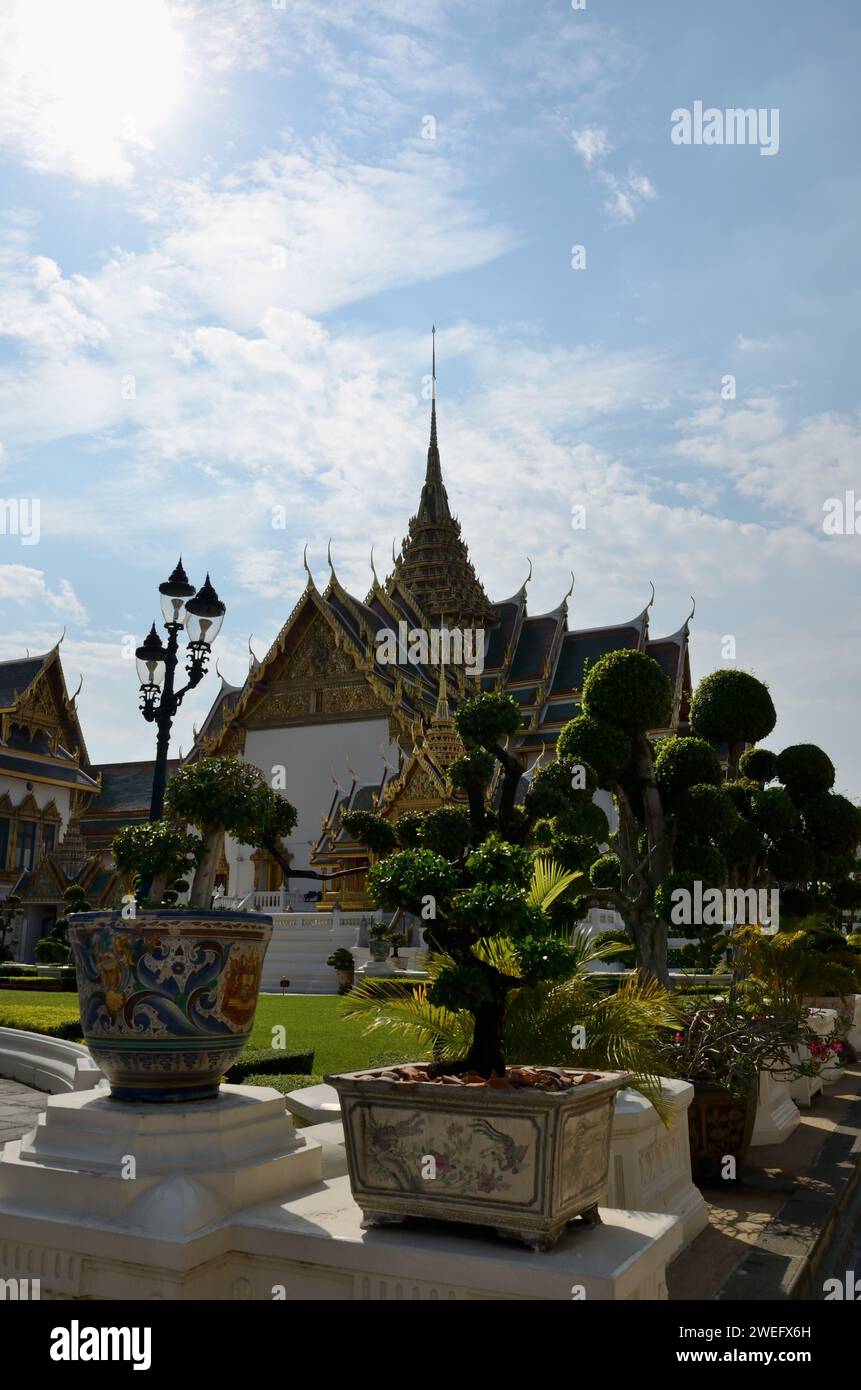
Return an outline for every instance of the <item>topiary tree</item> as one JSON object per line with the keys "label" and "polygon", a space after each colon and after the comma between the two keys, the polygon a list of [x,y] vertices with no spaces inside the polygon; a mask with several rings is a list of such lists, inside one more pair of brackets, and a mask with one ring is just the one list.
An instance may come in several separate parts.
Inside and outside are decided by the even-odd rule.
{"label": "topiary tree", "polygon": [[289,873],[289,866],[280,843],[295,827],[298,816],[296,808],[269,785],[263,773],[251,763],[224,757],[208,757],[180,767],[173,775],[167,789],[165,807],[167,816],[182,825],[193,825],[200,833],[203,845],[191,888],[189,906],[197,909],[210,907],[216,872],[226,833],[248,846],[267,849]]}
{"label": "topiary tree", "polygon": [[[596,855],[589,869],[593,898],[617,908],[633,938],[639,972],[668,985],[667,944],[674,889],[691,892],[696,874],[710,886],[719,886],[727,870],[716,837],[733,826],[738,817],[732,802],[723,794],[721,766],[714,748],[706,738],[670,736],[654,746],[647,733],[666,724],[671,708],[671,685],[654,658],[627,648],[599,658],[583,684],[582,713],[564,728],[557,743],[557,755],[571,762],[592,764],[601,785],[611,792],[619,819],[610,854]],[[674,858],[687,871],[674,874]],[[556,842],[552,852],[564,862]],[[696,927],[677,934],[696,935]]]}
{"label": "topiary tree", "polygon": [[754,676],[741,670],[723,669],[711,673],[699,683],[691,701],[689,722],[691,733],[714,744],[727,746],[729,775],[732,780],[738,775],[740,757],[746,744],[756,744],[773,730],[777,716],[768,687]]}
{"label": "topiary tree", "polygon": [[[425,941],[443,964],[435,973],[428,997],[431,1004],[452,1011],[465,1011],[472,1019],[471,1041],[465,1056],[431,1067],[434,1074],[472,1070],[485,1077],[504,1074],[503,1032],[509,994],[568,975],[577,963],[574,951],[554,932],[552,923],[530,895],[534,863],[532,833],[540,823],[574,825],[591,800],[596,774],[590,769],[586,780],[578,778],[574,766],[563,759],[533,772],[522,805],[517,801],[527,768],[506,745],[520,727],[520,710],[512,697],[495,691],[470,698],[458,709],[455,721],[466,751],[451,768],[451,782],[467,796],[467,810],[452,804],[393,828],[398,845],[368,872],[368,888],[375,905],[390,911],[414,913],[426,923]],[[352,813],[343,817],[345,825],[370,847],[380,828]],[[492,801],[488,788],[497,772]]]}
{"label": "topiary tree", "polygon": [[[861,903],[861,888],[857,882],[855,852],[861,838],[861,813],[849,800],[831,790],[836,776],[833,763],[817,745],[799,743],[763,760],[754,756],[767,750],[753,749],[744,754],[738,767],[747,777],[724,787],[739,812],[738,824],[718,841],[728,864],[728,884],[746,891],[779,890],[780,921],[791,922],[818,911],[833,919]],[[782,782],[763,789],[762,780]]]}

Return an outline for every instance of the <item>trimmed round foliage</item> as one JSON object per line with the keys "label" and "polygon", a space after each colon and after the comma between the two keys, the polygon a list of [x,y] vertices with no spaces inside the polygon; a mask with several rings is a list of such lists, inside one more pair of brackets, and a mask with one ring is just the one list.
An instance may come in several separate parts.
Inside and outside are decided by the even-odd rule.
{"label": "trimmed round foliage", "polygon": [[622,730],[609,723],[586,714],[582,714],[565,725],[557,740],[557,755],[576,763],[584,763],[594,768],[600,782],[605,785],[616,780],[631,758],[632,749],[630,739]]}
{"label": "trimmed round foliage", "polygon": [[398,845],[402,848],[415,848],[421,843],[425,818],[423,814],[416,812],[406,812],[398,818],[393,827]]}
{"label": "trimmed round foliage", "polygon": [[565,870],[570,872],[587,871],[599,855],[599,848],[595,840],[588,837],[565,836],[553,840],[551,846],[552,858]]}
{"label": "trimmed round foliage", "polygon": [[448,860],[427,849],[402,850],[373,866],[368,872],[367,879],[368,889],[375,906],[390,910],[402,907],[419,915],[423,898],[432,897],[437,904],[446,901],[456,889],[458,881],[457,870]]}
{"label": "trimmed round foliage", "polygon": [[605,965],[610,962],[617,961],[629,965],[633,965],[635,956],[635,944],[624,928],[620,926],[615,930],[606,930],[598,933],[590,939],[589,944],[592,949],[610,947],[614,947],[600,957],[600,965]]}
{"label": "trimmed round foliage", "polygon": [[792,798],[797,804],[820,793],[829,791],[835,780],[835,768],[829,757],[818,746],[810,744],[790,745],[778,755],[776,760],[777,774]]}
{"label": "trimmed round foliage", "polygon": [[856,806],[845,797],[827,792],[822,792],[806,801],[802,812],[806,833],[815,846],[830,854],[847,853],[855,849],[861,836],[861,814]]}
{"label": "trimmed round foliage", "polygon": [[741,780],[724,783],[722,790],[725,796],[730,799],[738,812],[743,816],[750,816],[751,797],[754,792],[759,790],[758,784],[750,780],[740,779]]}
{"label": "trimmed round foliage", "polygon": [[768,852],[768,866],[771,872],[780,883],[806,883],[812,878],[814,867],[814,853],[808,841],[798,832],[789,832],[778,839]]}
{"label": "trimmed round foliage", "polygon": [[721,784],[722,774],[719,760],[712,746],[703,739],[680,736],[670,736],[659,743],[655,760],[655,778],[661,793],[671,800],[678,798],[692,786],[707,784],[717,787]]}
{"label": "trimmed round foliage", "polygon": [[589,672],[583,687],[582,708],[587,715],[631,732],[642,732],[664,726],[668,721],[672,706],[671,685],[657,661],[643,653],[626,648],[604,654]]}
{"label": "trimmed round foliage", "polygon": [[486,692],[466,700],[455,713],[455,721],[458,733],[465,744],[471,748],[483,747],[491,748],[504,740],[506,736],[515,734],[521,727],[521,715],[519,706],[513,697],[503,692]]}
{"label": "trimmed round foliage", "polygon": [[714,671],[700,682],[692,698],[690,710],[690,726],[692,734],[714,743],[726,743],[731,747],[740,742],[755,744],[771,732],[776,722],[776,712],[768,687],[754,676],[742,670],[726,669]]}
{"label": "trimmed round foliage", "polygon": [[739,817],[731,800],[724,796],[722,787],[706,784],[698,784],[691,787],[682,795],[677,804],[679,823],[684,834],[693,837],[716,837],[730,832]]}
{"label": "trimmed round foliage", "polygon": [[547,849],[553,844],[555,831],[552,819],[544,818],[535,823],[531,832],[531,843],[538,848]]}
{"label": "trimmed round foliage", "polygon": [[449,859],[457,859],[469,843],[471,834],[471,827],[469,818],[465,811],[455,807],[443,806],[425,816],[422,834],[422,845]]}
{"label": "trimmed round foliage", "polygon": [[777,757],[772,751],[764,748],[754,747],[746,750],[742,755],[739,761],[739,770],[742,777],[755,781],[761,784],[774,780],[777,776]]}
{"label": "trimmed round foliage", "polygon": [[620,861],[617,855],[611,853],[607,853],[596,860],[591,866],[589,872],[589,880],[595,888],[620,889]]}
{"label": "trimmed round foliage", "polygon": [[[597,786],[597,777],[592,769],[566,760],[558,760],[533,772],[524,800],[529,815],[534,818],[540,818],[565,815],[572,806],[584,799],[588,802]],[[574,783],[580,780],[580,775],[574,770],[579,767],[585,769],[585,787],[575,788]]]}
{"label": "trimmed round foliage", "polygon": [[483,792],[490,782],[496,765],[496,759],[493,754],[481,749],[474,749],[457,757],[448,769],[448,778],[453,788],[467,791],[471,788]]}
{"label": "trimmed round foliage", "polygon": [[555,823],[560,833],[565,837],[586,838],[602,843],[607,841],[610,831],[608,818],[600,806],[590,800],[582,800],[568,808],[564,815],[557,816]]}
{"label": "trimmed round foliage", "polygon": [[783,788],[777,787],[764,790],[758,789],[751,793],[749,816],[754,823],[773,843],[794,829],[798,822],[798,813],[789,795]]}
{"label": "trimmed round foliage", "polygon": [[466,863],[467,870],[477,881],[493,883],[512,883],[521,888],[527,888],[532,877],[533,856],[531,851],[504,841],[496,835],[492,835],[472,852]]}
{"label": "trimmed round foliage", "polygon": [[365,811],[349,811],[342,814],[341,825],[354,839],[376,853],[383,853],[395,847],[397,840],[393,827],[379,816]]}
{"label": "trimmed round foliage", "polygon": [[721,887],[727,880],[727,864],[722,854],[713,845],[695,840],[679,840],[674,847],[673,856],[674,870],[691,875],[702,882],[707,887]]}

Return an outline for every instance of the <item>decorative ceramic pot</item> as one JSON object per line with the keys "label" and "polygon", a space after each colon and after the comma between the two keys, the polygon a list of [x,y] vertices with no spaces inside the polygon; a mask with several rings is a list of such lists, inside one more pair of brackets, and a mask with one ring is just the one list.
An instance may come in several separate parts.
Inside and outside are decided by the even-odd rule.
{"label": "decorative ceramic pot", "polygon": [[694,1082],[694,1097],[688,1112],[688,1118],[692,1174],[695,1184],[706,1184],[724,1181],[725,1158],[735,1158],[736,1177],[749,1149],[755,1121],[758,1096],[758,1078],[753,1076],[747,1094],[740,1098],[717,1086]]}
{"label": "decorative ceramic pot", "polygon": [[354,971],[346,969],[336,969],[335,973],[339,988],[339,994],[344,995],[350,992],[353,987],[354,981]]}
{"label": "decorative ceramic pot", "polygon": [[597,1221],[597,1208],[607,1200],[610,1138],[616,1092],[627,1083],[628,1073],[598,1072],[595,1081],[554,1092],[532,1087],[513,1089],[394,1081],[391,1071],[372,1078],[361,1072],[331,1075],[325,1078],[339,1093],[352,1193],[364,1216],[363,1226],[394,1224],[411,1217],[478,1224],[543,1251],[551,1248],[575,1216]]}
{"label": "decorative ceramic pot", "polygon": [[383,962],[387,960],[391,947],[391,942],[386,938],[369,938],[369,948],[371,960],[377,962]]}
{"label": "decorative ceramic pot", "polygon": [[110,1081],[112,1099],[144,1102],[179,1102],[217,1098],[220,1077],[241,1055],[253,1026],[264,956],[272,931],[272,918],[263,914],[214,910],[140,909],[134,918],[125,918],[120,911],[71,914],[68,936],[76,966],[82,1030],[91,1053]]}

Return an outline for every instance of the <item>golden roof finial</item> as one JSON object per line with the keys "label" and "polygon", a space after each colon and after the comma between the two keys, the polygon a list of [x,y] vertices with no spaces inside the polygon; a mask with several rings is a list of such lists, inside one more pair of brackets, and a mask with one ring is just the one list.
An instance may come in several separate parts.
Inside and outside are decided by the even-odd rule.
{"label": "golden roof finial", "polygon": [[312,590],[316,588],[313,575],[308,565],[307,558],[307,552],[308,546],[306,542],[303,551],[303,565],[308,577],[308,585],[305,587],[310,587]]}

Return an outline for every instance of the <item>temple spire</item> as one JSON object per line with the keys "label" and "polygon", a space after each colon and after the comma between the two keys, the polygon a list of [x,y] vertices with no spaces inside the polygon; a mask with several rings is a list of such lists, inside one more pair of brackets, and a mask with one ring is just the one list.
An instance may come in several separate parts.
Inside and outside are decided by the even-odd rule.
{"label": "temple spire", "polygon": [[410,519],[409,532],[403,543],[401,554],[394,558],[394,569],[387,583],[388,588],[398,579],[415,595],[425,616],[433,621],[456,622],[460,625],[482,627],[494,618],[489,601],[475,573],[460,533],[460,525],[452,515],[443,480],[437,434],[435,325],[432,331],[431,417],[426,472],[417,513]]}

